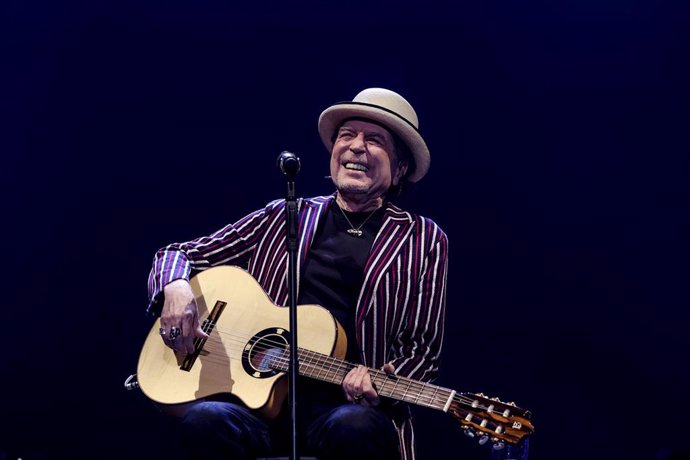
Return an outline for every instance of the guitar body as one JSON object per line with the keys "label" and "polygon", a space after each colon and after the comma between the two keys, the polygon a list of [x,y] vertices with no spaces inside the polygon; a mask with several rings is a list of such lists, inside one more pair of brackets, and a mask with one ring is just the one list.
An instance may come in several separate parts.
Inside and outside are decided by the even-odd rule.
{"label": "guitar body", "polygon": [[[155,322],[146,339],[138,360],[137,377],[140,388],[148,398],[162,406],[163,411],[176,415],[182,415],[190,404],[216,395],[231,394],[239,398],[247,407],[257,410],[265,417],[272,418],[277,415],[287,392],[286,372],[276,371],[270,360],[288,363],[289,323],[289,309],[275,305],[252,276],[241,268],[230,266],[219,266],[202,272],[190,280],[195,296],[200,319],[209,336],[206,340],[196,339],[196,353],[189,355],[173,351],[165,345],[159,334],[159,319]],[[313,351],[320,354],[342,358],[346,350],[346,338],[343,329],[325,308],[315,305],[300,305],[297,310],[299,348]]]}

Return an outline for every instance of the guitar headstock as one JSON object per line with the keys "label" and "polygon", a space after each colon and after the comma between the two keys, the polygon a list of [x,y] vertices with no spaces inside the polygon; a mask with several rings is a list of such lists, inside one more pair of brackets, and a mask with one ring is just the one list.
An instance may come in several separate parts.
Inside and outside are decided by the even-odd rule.
{"label": "guitar headstock", "polygon": [[495,443],[500,443],[504,441],[511,444],[517,444],[532,433],[534,429],[530,419],[532,413],[518,407],[513,403],[505,403],[496,398],[490,398],[481,393],[460,393],[453,398],[448,411],[462,426],[468,436],[478,436],[480,444],[484,444],[490,440]]}

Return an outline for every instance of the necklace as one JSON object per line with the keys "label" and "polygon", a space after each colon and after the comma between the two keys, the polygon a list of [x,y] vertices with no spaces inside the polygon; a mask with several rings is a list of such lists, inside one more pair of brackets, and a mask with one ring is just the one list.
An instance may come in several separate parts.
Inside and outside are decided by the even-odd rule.
{"label": "necklace", "polygon": [[343,215],[351,228],[347,229],[347,233],[351,235],[356,237],[360,237],[363,235],[363,231],[361,229],[364,225],[373,215],[379,208],[374,209],[364,220],[357,228],[351,222],[342,208],[336,203],[336,205]]}

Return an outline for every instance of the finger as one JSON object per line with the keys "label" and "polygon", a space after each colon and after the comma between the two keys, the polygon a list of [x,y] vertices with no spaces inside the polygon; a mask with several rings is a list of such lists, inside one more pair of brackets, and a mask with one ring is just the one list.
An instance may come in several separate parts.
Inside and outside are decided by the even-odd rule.
{"label": "finger", "polygon": [[168,308],[163,310],[159,319],[161,335],[165,338],[167,338],[171,325],[175,324],[175,320],[172,313],[171,309]]}
{"label": "finger", "polygon": [[175,351],[182,351],[184,341],[183,336],[185,329],[182,319],[182,315],[176,315],[170,314],[164,322],[165,326],[165,339],[167,345]]}
{"label": "finger", "polygon": [[371,379],[371,377],[367,369],[363,377],[362,384],[362,393],[366,401],[366,405],[372,406],[376,406],[380,404],[380,399]]}
{"label": "finger", "polygon": [[170,334],[171,330],[171,326],[169,326],[169,321],[165,321],[161,318],[159,325],[159,333],[165,345],[171,349],[175,350],[175,341]]}
{"label": "finger", "polygon": [[163,337],[165,345],[175,351],[178,351],[177,346],[178,348],[177,339],[171,339],[168,334],[167,336]]}
{"label": "finger", "polygon": [[362,393],[373,396],[376,392],[373,386],[370,375],[367,371],[363,376],[362,379],[361,385]]}
{"label": "finger", "polygon": [[364,391],[364,381],[367,374],[367,368],[361,365],[355,369],[353,376],[353,380],[352,389],[355,395],[361,395]]}
{"label": "finger", "polygon": [[355,395],[354,383],[356,378],[357,368],[351,369],[343,380],[342,385],[341,385],[345,394],[346,398],[349,402],[354,402],[353,396]]}
{"label": "finger", "polygon": [[194,341],[196,337],[196,329],[199,328],[197,318],[198,316],[195,302],[192,302],[185,307],[180,326],[182,330],[181,337],[177,340],[181,342],[181,350],[185,351],[188,353],[194,353]]}
{"label": "finger", "polygon": [[350,394],[353,402],[369,406],[376,405],[378,404],[378,398],[370,379],[368,368],[360,365],[351,373],[351,381]]}
{"label": "finger", "polygon": [[179,326],[182,330],[182,337],[186,338],[193,334],[194,328],[195,310],[194,306],[190,304],[186,307],[184,312],[181,317],[181,320]]}
{"label": "finger", "polygon": [[197,315],[195,315],[193,328],[195,337],[203,339],[208,339],[208,335],[201,327],[199,319],[198,313],[197,311]]}
{"label": "finger", "polygon": [[159,327],[158,331],[161,338],[164,342],[166,342],[168,329],[165,324],[161,319],[158,324]]}
{"label": "finger", "polygon": [[172,301],[166,301],[163,311],[161,312],[159,332],[166,346],[174,350],[175,349],[174,345],[175,339],[170,336],[171,328],[179,324],[179,320],[177,320],[174,312],[175,308]]}
{"label": "finger", "polygon": [[344,380],[343,387],[348,401],[358,403],[363,399],[363,394],[362,383],[367,371],[366,367],[360,365],[352,369],[348,374]]}
{"label": "finger", "polygon": [[194,346],[195,334],[190,321],[188,321],[183,324],[182,329],[182,333],[178,339],[179,350],[184,352],[190,354],[194,352]]}

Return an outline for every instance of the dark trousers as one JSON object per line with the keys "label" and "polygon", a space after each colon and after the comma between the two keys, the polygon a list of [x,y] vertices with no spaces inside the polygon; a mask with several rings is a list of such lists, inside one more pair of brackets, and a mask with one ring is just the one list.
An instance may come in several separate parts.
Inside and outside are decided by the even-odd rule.
{"label": "dark trousers", "polygon": [[[290,423],[280,423],[270,426],[242,406],[233,402],[202,402],[187,412],[180,423],[180,443],[188,459],[196,460],[253,460],[257,457],[276,455],[286,455],[290,447]],[[315,456],[320,460],[400,460],[398,435],[390,418],[379,409],[346,403],[318,417],[308,425],[300,437],[301,455]]]}

